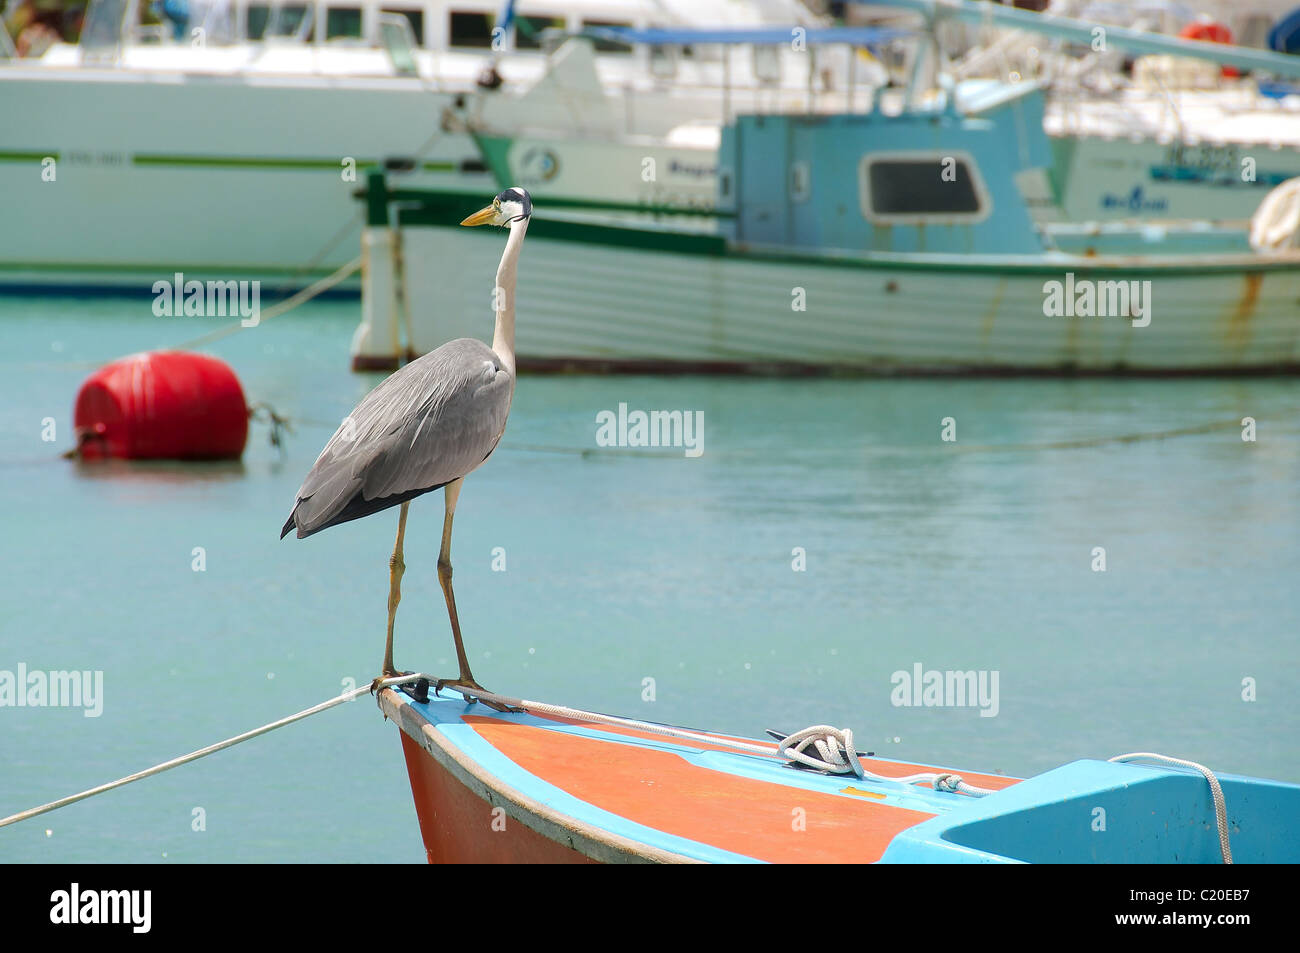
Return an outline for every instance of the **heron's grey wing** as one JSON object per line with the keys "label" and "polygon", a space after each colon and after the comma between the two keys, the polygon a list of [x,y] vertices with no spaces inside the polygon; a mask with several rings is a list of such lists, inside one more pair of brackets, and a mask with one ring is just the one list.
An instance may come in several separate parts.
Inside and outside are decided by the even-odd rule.
{"label": "heron's grey wing", "polygon": [[487,344],[471,338],[447,343],[396,372],[368,394],[329,441],[298,492],[294,518],[301,534],[324,528],[356,497],[371,501],[431,489],[464,476],[481,464],[494,449],[504,430],[513,391],[513,378]]}
{"label": "heron's grey wing", "polygon": [[392,444],[374,459],[364,478],[362,493],[368,500],[443,484],[464,476],[482,464],[497,445],[504,431],[513,392],[513,379],[494,352],[483,342],[473,339],[460,339],[443,346],[428,357],[440,357],[428,369],[429,386],[417,406],[402,413],[402,427],[391,434]]}

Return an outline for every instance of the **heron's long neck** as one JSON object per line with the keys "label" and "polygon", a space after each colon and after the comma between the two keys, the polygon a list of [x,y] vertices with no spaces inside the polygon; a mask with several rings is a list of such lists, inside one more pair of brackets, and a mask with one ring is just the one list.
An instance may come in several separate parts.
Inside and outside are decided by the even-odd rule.
{"label": "heron's long neck", "polygon": [[500,290],[494,294],[494,304],[497,308],[492,348],[513,377],[515,370],[515,295],[518,258],[528,225],[529,219],[525,218],[510,224],[510,234],[496,276],[496,288]]}

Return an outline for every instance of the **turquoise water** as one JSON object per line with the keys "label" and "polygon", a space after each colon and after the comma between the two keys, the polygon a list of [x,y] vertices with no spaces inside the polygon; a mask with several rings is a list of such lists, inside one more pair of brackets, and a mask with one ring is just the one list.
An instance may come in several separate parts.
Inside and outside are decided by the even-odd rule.
{"label": "turquoise water", "polygon": [[[527,697],[745,735],[824,722],[854,729],[859,745],[885,757],[1026,776],[1074,759],[1148,749],[1201,761],[1221,770],[1300,782],[1300,394],[1293,380],[780,380],[526,376],[520,382],[502,449],[464,484],[453,547],[458,604],[476,676],[488,687]],[[182,341],[212,329],[204,318],[154,318],[148,300],[0,298],[4,400],[0,404],[4,571],[0,583],[0,668],[100,670],[105,674],[101,717],[68,708],[0,708],[0,816],[87,788],[305,708],[378,673],[395,509],[301,540],[277,538],[296,489],[335,425],[376,380],[346,371],[357,302],[317,302],[212,346],[239,373],[250,401],[267,401],[299,422],[281,454],[255,424],[242,466],[78,465],[58,458],[71,442],[71,406],[87,362]],[[0,859],[14,861],[423,861],[423,852],[396,731],[367,697],[213,757],[0,832]],[[435,567],[441,524],[441,494],[412,504],[396,648],[397,665],[454,674],[454,656]],[[703,411],[704,455],[597,447],[596,414],[628,408]],[[892,674],[927,669],[998,672],[997,716],[972,708],[894,706]],[[1132,443],[1105,439],[1241,420],[1258,420],[1258,442],[1243,443],[1238,427]],[[956,443],[938,439],[946,416],[956,418]],[[57,442],[41,442],[43,418],[55,418]],[[1092,571],[1095,546],[1106,548],[1106,572]],[[206,550],[206,572],[192,571],[193,548]],[[806,571],[792,570],[796,546],[806,552]],[[1243,701],[1243,679],[1255,679],[1255,701]],[[492,571],[498,546],[507,568]]]}

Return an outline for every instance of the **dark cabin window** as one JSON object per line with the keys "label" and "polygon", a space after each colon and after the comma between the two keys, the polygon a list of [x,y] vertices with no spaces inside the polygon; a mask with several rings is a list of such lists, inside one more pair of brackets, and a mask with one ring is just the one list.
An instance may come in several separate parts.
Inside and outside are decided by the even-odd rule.
{"label": "dark cabin window", "polygon": [[870,163],[867,169],[870,213],[877,216],[976,215],[981,212],[981,206],[970,166],[966,161],[957,159],[952,173],[944,177],[945,164],[941,157],[930,159],[878,160]]}
{"label": "dark cabin window", "polygon": [[450,13],[450,45],[454,47],[467,47],[490,48],[492,40],[492,18],[490,14],[473,12],[454,12]]}
{"label": "dark cabin window", "polygon": [[362,35],[362,12],[360,8],[339,7],[327,8],[326,17],[326,40],[342,37],[353,39],[359,39]]}
{"label": "dark cabin window", "polygon": [[553,27],[563,29],[565,25],[564,17],[546,16],[519,16],[516,20],[516,32],[515,45],[517,49],[541,49],[541,34],[543,30]]}
{"label": "dark cabin window", "polygon": [[247,37],[251,40],[259,40],[263,38],[269,17],[269,5],[253,4],[248,7],[247,14]]}

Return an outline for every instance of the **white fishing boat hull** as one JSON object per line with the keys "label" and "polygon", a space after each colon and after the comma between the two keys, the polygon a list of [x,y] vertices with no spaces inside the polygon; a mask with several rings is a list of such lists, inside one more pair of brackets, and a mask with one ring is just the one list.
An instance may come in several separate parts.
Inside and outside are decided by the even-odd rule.
{"label": "white fishing boat hull", "polygon": [[[720,371],[819,369],[874,372],[1223,372],[1300,368],[1300,256],[1131,260],[1127,262],[1066,256],[1050,261],[1000,256],[883,255],[800,256],[754,249],[727,252],[703,239],[664,236],[663,246],[679,240],[690,249],[649,248],[547,238],[534,223],[520,263],[517,348],[521,367],[537,369],[681,370]],[[404,228],[400,282],[410,318],[371,290],[367,319],[354,339],[354,367],[394,367],[405,341],[417,355],[457,337],[485,337],[493,326],[489,292],[501,237],[490,232],[433,228]],[[1076,295],[1087,281],[1149,281],[1149,324],[1137,327],[1131,316],[1050,316],[1051,281]]]}

